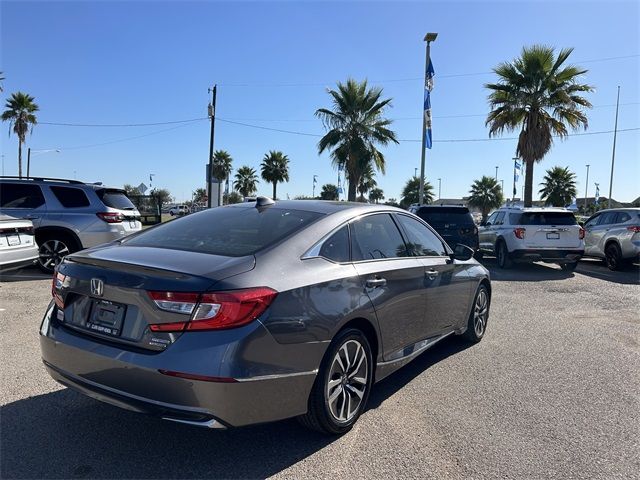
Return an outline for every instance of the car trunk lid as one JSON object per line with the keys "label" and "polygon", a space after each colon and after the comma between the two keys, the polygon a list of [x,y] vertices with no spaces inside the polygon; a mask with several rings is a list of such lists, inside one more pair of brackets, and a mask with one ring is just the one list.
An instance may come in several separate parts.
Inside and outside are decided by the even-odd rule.
{"label": "car trunk lid", "polygon": [[524,243],[527,248],[546,248],[577,249],[581,247],[582,243],[580,236],[581,227],[578,225],[574,216],[571,212],[553,211],[544,211],[540,212],[525,212],[521,214],[520,218],[517,222],[518,226],[525,229],[524,239]]}

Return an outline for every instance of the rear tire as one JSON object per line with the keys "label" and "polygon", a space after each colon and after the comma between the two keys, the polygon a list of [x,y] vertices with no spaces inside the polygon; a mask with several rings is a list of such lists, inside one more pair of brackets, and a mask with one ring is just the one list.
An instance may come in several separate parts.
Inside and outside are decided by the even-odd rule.
{"label": "rear tire", "polygon": [[370,345],[366,337],[360,330],[349,328],[338,333],[329,347],[323,359],[308,401],[308,413],[297,418],[301,424],[308,428],[332,435],[341,435],[350,430],[366,407],[372,384],[374,366]]}
{"label": "rear tire", "polygon": [[619,246],[615,243],[611,243],[605,247],[605,261],[607,268],[613,271],[620,270],[623,264],[621,252]]}
{"label": "rear tire", "polygon": [[560,266],[563,271],[575,271],[577,267],[578,263],[579,262],[573,262],[569,263],[561,264]]}
{"label": "rear tire", "polygon": [[490,297],[488,289],[483,283],[478,288],[478,289],[474,298],[474,302],[469,316],[467,329],[463,335],[463,338],[470,343],[479,343],[485,334],[489,315],[490,303]]}
{"label": "rear tire", "polygon": [[40,270],[46,273],[51,274],[64,257],[69,254],[79,250],[80,248],[75,240],[69,234],[62,232],[47,232],[38,238],[39,251],[39,255],[37,264]]}
{"label": "rear tire", "polygon": [[504,269],[508,269],[513,266],[513,262],[508,251],[506,244],[503,240],[497,243],[496,252],[496,257],[499,268]]}

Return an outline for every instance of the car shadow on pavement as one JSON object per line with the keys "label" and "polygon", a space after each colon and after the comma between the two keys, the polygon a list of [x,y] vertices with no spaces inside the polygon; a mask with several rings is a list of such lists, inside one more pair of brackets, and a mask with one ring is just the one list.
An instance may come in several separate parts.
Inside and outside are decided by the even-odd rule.
{"label": "car shadow on pavement", "polygon": [[51,280],[51,274],[46,274],[41,271],[36,267],[27,267],[27,268],[5,272],[0,272],[0,282],[15,282],[22,281],[45,280]]}
{"label": "car shadow on pavement", "polygon": [[577,268],[576,272],[587,276],[602,280],[621,284],[632,285],[640,285],[640,265],[637,263],[626,265],[621,271],[612,271],[607,268],[601,260],[588,258],[590,259],[582,259]]}
{"label": "car shadow on pavement", "polygon": [[[3,406],[0,421],[1,440],[0,447],[1,466],[0,478],[263,478],[280,472],[327,446],[338,438],[306,430],[293,419],[268,424],[228,430],[215,431],[173,423],[120,409],[86,397],[67,389],[12,402]],[[371,394],[368,409],[373,409],[431,366],[470,346],[456,338],[443,341],[374,387]]]}
{"label": "car shadow on pavement", "polygon": [[561,270],[559,266],[550,264],[530,263],[515,263],[510,269],[503,269],[499,268],[495,258],[491,257],[484,257],[481,262],[489,271],[491,276],[491,280],[502,281],[537,282],[538,281],[552,281],[563,280],[574,276],[574,272],[565,271]]}

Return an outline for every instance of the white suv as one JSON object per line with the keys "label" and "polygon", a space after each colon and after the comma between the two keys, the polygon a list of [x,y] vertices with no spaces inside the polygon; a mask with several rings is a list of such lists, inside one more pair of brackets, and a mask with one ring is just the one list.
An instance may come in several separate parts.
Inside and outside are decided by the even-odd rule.
{"label": "white suv", "polygon": [[540,261],[559,264],[563,270],[574,270],[585,249],[584,238],[585,232],[577,223],[575,216],[571,211],[562,208],[524,207],[502,207],[491,214],[487,220],[479,227],[479,240],[480,252],[495,255],[499,268],[510,268],[514,262],[529,262]]}

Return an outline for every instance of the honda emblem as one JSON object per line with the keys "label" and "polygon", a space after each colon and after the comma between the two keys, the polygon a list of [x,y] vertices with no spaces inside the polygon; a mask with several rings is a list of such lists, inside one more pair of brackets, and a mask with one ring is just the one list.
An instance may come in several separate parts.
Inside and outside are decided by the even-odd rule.
{"label": "honda emblem", "polygon": [[98,278],[92,278],[91,281],[91,294],[95,296],[103,296],[104,284],[102,280]]}

